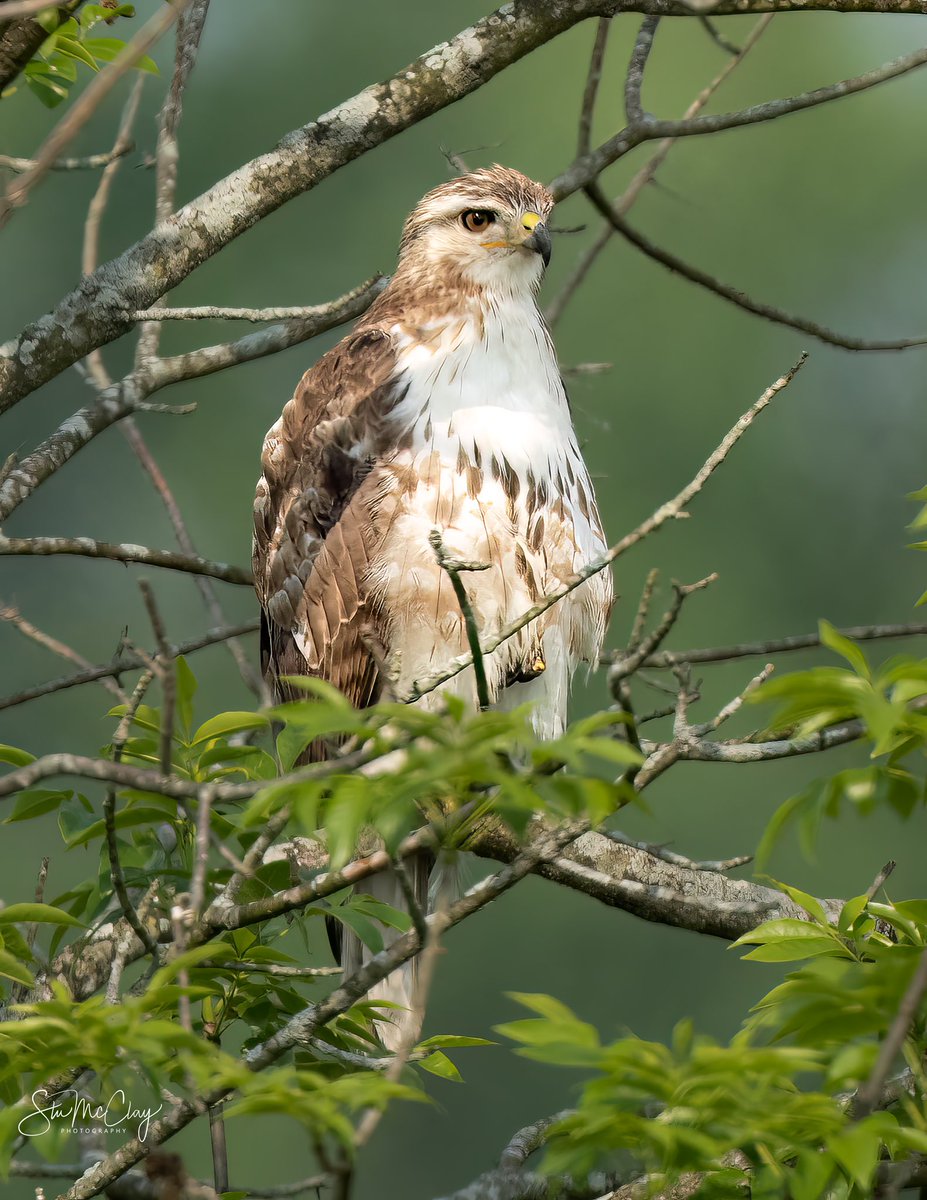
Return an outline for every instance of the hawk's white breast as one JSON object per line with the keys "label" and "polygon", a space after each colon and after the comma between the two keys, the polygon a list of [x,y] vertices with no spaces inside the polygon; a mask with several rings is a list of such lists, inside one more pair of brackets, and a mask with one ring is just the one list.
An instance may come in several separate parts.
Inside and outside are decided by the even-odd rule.
{"label": "hawk's white breast", "polygon": [[[399,383],[406,390],[399,414],[407,435],[389,465],[389,483],[381,516],[386,532],[373,581],[385,603],[390,625],[390,657],[401,692],[468,648],[461,617],[449,580],[436,563],[427,536],[437,526],[452,557],[491,564],[490,569],[463,577],[484,638],[528,610],[537,599],[605,549],[591,486],[578,446],[553,348],[532,297],[505,295],[427,328],[390,330],[398,350]],[[611,599],[611,584],[606,572],[593,578],[489,656],[486,663],[491,692],[506,704],[534,701],[537,732],[550,737],[563,728],[570,677],[578,662],[597,658]],[[502,689],[521,665],[541,662],[547,666],[533,681]],[[475,691],[471,670],[453,680],[453,689],[472,698]]]}

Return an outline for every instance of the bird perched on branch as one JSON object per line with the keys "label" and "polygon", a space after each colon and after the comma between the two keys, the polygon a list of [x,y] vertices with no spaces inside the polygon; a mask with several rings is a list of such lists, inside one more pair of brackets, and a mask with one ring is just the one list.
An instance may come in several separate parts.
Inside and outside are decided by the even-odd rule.
{"label": "bird perched on branch", "polygon": [[[462,575],[470,607],[484,641],[606,548],[589,475],[579,449],[551,338],[534,299],[550,256],[551,193],[515,170],[494,166],[446,182],[427,194],[405,222],[396,274],[353,331],[307,372],[265,440],[254,508],[254,574],[261,607],[264,670],[278,698],[290,697],[281,676],[310,675],[326,679],[360,708],[378,701],[386,681],[401,697],[469,647],[460,605],[435,552],[434,530],[448,557],[489,567]],[[484,658],[489,703],[507,708],[530,702],[538,735],[554,737],[564,728],[571,676],[578,664],[597,660],[612,600],[611,580],[606,571],[591,578]],[[472,667],[417,702],[432,707],[449,691],[478,703]],[[409,1005],[412,972],[396,972],[376,994]],[[362,889],[403,908],[398,880],[376,875]],[[363,951],[349,933],[341,950],[346,971],[360,965]],[[423,901],[427,893],[427,867],[419,863],[414,886]]]}

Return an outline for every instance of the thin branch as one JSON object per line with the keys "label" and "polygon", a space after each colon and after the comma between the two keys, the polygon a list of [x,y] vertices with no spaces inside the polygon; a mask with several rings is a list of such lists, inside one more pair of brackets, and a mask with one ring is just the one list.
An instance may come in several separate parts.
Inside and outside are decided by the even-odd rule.
{"label": "thin branch", "polygon": [[[595,262],[615,233],[611,223],[606,221],[594,242],[578,259],[576,265],[560,291],[546,308],[545,317],[551,329],[555,326]],[[624,217],[633,206],[647,185],[651,183],[676,142],[674,138],[664,138],[648,160],[636,173],[619,198],[613,202],[614,211]],[[771,14],[760,18],[754,26],[737,57],[728,62],[719,74],[700,92],[683,114],[683,120],[696,116],[727,78],[741,64],[773,19]],[[580,158],[588,152],[588,147],[580,152]]]}
{"label": "thin branch", "polygon": [[143,578],[138,581],[157,646],[158,656],[155,662],[162,693],[159,757],[161,774],[167,778],[172,772],[174,715],[176,698],[176,675],[162,617],[149,581]]}
{"label": "thin branch", "polygon": [[[133,417],[129,416],[121,422],[120,429],[152,483],[167,512],[181,551],[190,558],[199,556],[175,497],[166,479]],[[225,643],[246,686],[260,699],[266,701],[266,687],[237,638],[228,638]],[[201,575],[194,575],[194,581],[200,593],[210,619],[215,626],[227,625],[227,619],[211,579]]]}
{"label": "thin branch", "polygon": [[[119,855],[115,819],[116,791],[111,785],[104,796],[103,811],[107,848],[114,893],[129,927],[142,944],[146,952],[157,961],[158,945],[136,911],[129,895]],[[151,671],[146,671],[139,680],[112,739],[113,763],[121,763],[123,747],[127,740],[135,714],[153,677]]]}
{"label": "thin branch", "polygon": [[[177,133],[181,117],[184,91],[196,61],[201,36],[208,10],[209,0],[189,0],[189,6],[178,19],[174,65],[170,86],[159,115],[159,129],[155,157],[155,227],[163,225],[175,208],[178,159]],[[159,324],[145,323],[141,325],[135,358],[136,366],[157,353],[160,335]]]}
{"label": "thin branch", "polygon": [[[661,652],[650,656],[642,665],[647,668],[671,668],[684,663],[708,663],[729,661],[744,657],[766,657],[772,654],[804,650],[822,645],[819,633],[801,635],[760,641],[730,644],[725,646]],[[927,623],[915,623],[855,626],[838,630],[842,635],[856,641],[903,638],[927,635]],[[606,661],[612,661],[609,654]]]}
{"label": "thin branch", "polygon": [[585,85],[579,122],[578,135],[577,156],[583,156],[591,150],[591,133],[596,101],[601,81],[604,59],[612,18],[602,16],[597,23],[596,33]]}
{"label": "thin branch", "polygon": [[899,1006],[898,1011],[881,1045],[878,1057],[868,1078],[858,1091],[852,1112],[854,1120],[859,1121],[875,1110],[891,1070],[916,1018],[922,1001],[927,993],[927,949],[921,953],[917,967]]}
{"label": "thin branch", "polygon": [[0,485],[0,523],[4,522],[21,503],[95,437],[124,417],[136,411],[150,395],[173,384],[214,373],[236,365],[279,352],[308,340],[362,314],[385,285],[382,277],[376,277],[331,302],[306,310],[308,316],[254,332],[234,341],[207,346],[178,356],[148,360],[124,379],[107,388],[95,403],[77,412],[31,454],[12,468]]}
{"label": "thin branch", "polygon": [[249,569],[174,552],[125,543],[121,544],[106,543],[89,538],[42,537],[12,538],[0,535],[0,556],[34,556],[67,555],[109,560],[125,563],[139,563],[184,572],[204,575],[230,583],[247,586],[254,582]]}
{"label": "thin branch", "polygon": [[241,960],[226,960],[210,961],[202,965],[211,969],[220,969],[239,973],[264,974],[274,977],[296,979],[326,977],[341,974],[343,969],[339,966],[317,967],[296,967],[278,963],[252,962]]}
{"label": "thin branch", "polygon": [[[49,167],[50,171],[77,171],[103,168],[134,150],[134,144],[130,141],[118,149],[114,148],[109,151],[81,157],[66,157],[54,160]],[[0,154],[0,168],[5,168],[21,174],[36,166],[37,160]]]}
{"label": "thin branch", "polygon": [[[131,311],[125,315],[133,321],[149,321],[154,322],[216,320],[245,321],[251,323],[261,323],[313,319],[318,313],[317,307],[303,305],[250,308],[209,305],[184,307],[153,307],[147,310]],[[388,277],[383,277],[385,285]]]}
{"label": "thin branch", "polygon": [[25,204],[31,191],[49,171],[53,162],[60,157],[64,149],[84,126],[115,85],[166,32],[191,0],[168,0],[122,49],[114,60],[96,74],[41,146],[32,167],[10,183],[0,203],[0,230],[4,227],[15,209]]}
{"label": "thin branch", "polygon": [[629,126],[634,126],[646,120],[641,97],[644,71],[651,52],[659,17],[649,16],[644,19],[639,30],[626,75],[624,97],[626,119]]}
{"label": "thin branch", "polygon": [[739,56],[742,52],[741,48],[724,38],[712,21],[706,16],[699,16],[699,23],[711,39],[717,45],[728,54],[735,57]]}
{"label": "thin branch", "polygon": [[500,1170],[519,1170],[531,1156],[546,1143],[550,1129],[555,1125],[572,1114],[572,1110],[566,1110],[541,1119],[519,1130],[513,1135],[500,1155],[499,1164]]}
{"label": "thin branch", "polygon": [[[120,676],[124,673],[142,668],[149,657],[133,652],[122,655],[113,663],[91,667],[80,672],[43,683],[0,699],[0,711],[73,687]],[[255,620],[217,629],[211,630],[197,638],[172,646],[171,651],[173,657],[189,654],[212,645],[220,644],[230,637],[239,637],[257,631],[259,623]]]}
{"label": "thin branch", "polygon": [[480,643],[480,633],[469,597],[460,576],[462,571],[487,570],[489,564],[475,563],[464,563],[451,558],[447,553],[439,529],[433,529],[429,536],[429,542],[439,565],[449,577],[461,612],[470,649],[470,658],[473,665],[479,709],[485,712],[491,705],[483,655]]}
{"label": "thin branch", "polygon": [[[670,520],[678,519],[750,426],[776,395],[786,388],[806,361],[807,355],[803,354],[794,366],[771,385],[730,430],[690,482],[671,500],[666,502],[631,532],[616,543],[602,556],[594,560],[566,580],[520,617],[504,626],[500,631],[481,644],[482,655],[490,654],[499,646],[594,575],[605,569],[628,550],[659,529]],[[433,690],[473,663],[473,656],[469,654],[453,658],[445,669],[417,682],[408,700],[413,701]]]}
{"label": "thin branch", "polygon": [[753,855],[742,855],[723,860],[692,860],[663,846],[631,839],[617,831],[606,831],[604,836],[624,846],[644,852],[662,861],[675,866],[680,866],[689,870],[716,873],[726,872],[748,864],[753,860]]}
{"label": "thin branch", "polygon": [[[14,605],[0,602],[0,620],[10,623],[23,635],[57,655],[85,669],[93,669],[90,662],[71,647],[39,629],[25,618]],[[120,702],[125,702],[127,698],[122,688],[109,677],[100,681]]]}
{"label": "thin branch", "polygon": [[634,674],[644,662],[659,646],[671,631],[679,617],[683,604],[688,597],[696,592],[703,590],[717,580],[717,573],[713,573],[691,585],[680,585],[674,581],[672,585],[674,593],[673,601],[655,628],[646,637],[641,637],[636,619],[632,639],[635,632],[640,640],[628,648],[628,652],[622,657],[615,657],[608,674],[609,687],[614,691],[622,680]]}
{"label": "thin branch", "polygon": [[548,185],[558,202],[593,183],[605,168],[618,160],[638,145],[651,140],[706,135],[765,122],[853,95],[894,79],[927,64],[927,49],[921,49],[891,61],[860,75],[817,89],[790,97],[774,100],[733,112],[705,115],[679,120],[660,119],[649,115],[641,122],[620,131],[588,155],[579,158]]}
{"label": "thin branch", "polygon": [[807,334],[823,342],[849,350],[865,352],[870,351],[900,350],[927,344],[927,336],[911,338],[879,340],[846,335],[830,329],[813,320],[788,313],[764,302],[758,301],[659,247],[632,226],[614,210],[597,183],[593,182],[584,189],[593,205],[612,225],[615,230],[645,255],[683,277],[754,315]]}
{"label": "thin branch", "polygon": [[[145,77],[140,74],[125,105],[111,154],[111,161],[104,170],[88,209],[84,225],[81,267],[84,276],[92,274],[98,264],[100,227],[109,199],[113,182],[121,164],[121,156],[132,144],[131,136],[139,105]],[[97,349],[87,356],[86,365],[88,372],[99,388],[105,388],[111,383],[101,352]]]}

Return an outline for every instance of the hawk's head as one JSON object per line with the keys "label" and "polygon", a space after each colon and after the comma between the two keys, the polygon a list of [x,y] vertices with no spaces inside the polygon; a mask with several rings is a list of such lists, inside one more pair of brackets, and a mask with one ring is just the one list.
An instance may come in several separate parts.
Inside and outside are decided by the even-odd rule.
{"label": "hawk's head", "polygon": [[514,291],[536,289],[550,257],[551,244],[547,221],[554,204],[553,196],[542,186],[517,171],[496,165],[469,173],[441,185],[426,194],[410,215],[403,230],[399,266],[462,275],[472,284]]}

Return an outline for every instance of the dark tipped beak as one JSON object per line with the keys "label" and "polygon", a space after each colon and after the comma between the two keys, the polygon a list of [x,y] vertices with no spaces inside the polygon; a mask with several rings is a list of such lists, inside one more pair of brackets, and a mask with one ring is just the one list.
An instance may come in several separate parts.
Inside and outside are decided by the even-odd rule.
{"label": "dark tipped beak", "polygon": [[550,233],[547,226],[542,223],[538,223],[532,233],[524,242],[524,246],[540,254],[546,268],[549,263],[552,249]]}

